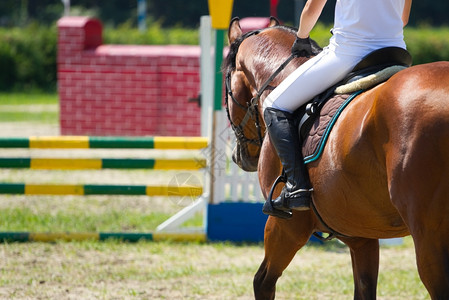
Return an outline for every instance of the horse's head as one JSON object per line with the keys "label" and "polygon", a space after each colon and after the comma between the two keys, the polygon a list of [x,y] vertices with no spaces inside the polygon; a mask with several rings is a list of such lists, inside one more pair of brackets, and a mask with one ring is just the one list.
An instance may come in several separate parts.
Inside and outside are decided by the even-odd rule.
{"label": "horse's head", "polygon": [[[264,125],[257,108],[258,103],[254,103],[255,89],[247,75],[242,68],[238,57],[241,53],[240,49],[243,41],[253,35],[257,35],[260,31],[252,31],[246,34],[242,33],[238,18],[234,18],[229,26],[228,33],[229,52],[225,61],[224,70],[226,73],[225,81],[226,93],[225,101],[229,120],[236,137],[236,145],[233,150],[232,157],[233,161],[242,169],[250,172],[257,171],[257,166],[265,129]],[[271,18],[270,26],[278,25],[277,19]]]}
{"label": "horse's head", "polygon": [[226,94],[225,100],[228,117],[237,140],[232,156],[234,162],[242,169],[246,171],[256,171],[265,130],[262,114],[262,102],[269,93],[275,87],[300,64],[304,62],[305,58],[294,59],[290,64],[271,81],[267,80],[290,55],[290,50],[295,38],[296,30],[290,27],[280,26],[276,18],[271,18],[270,24],[268,28],[250,32],[243,34],[238,18],[234,18],[231,22],[228,31],[229,52],[224,63]]}

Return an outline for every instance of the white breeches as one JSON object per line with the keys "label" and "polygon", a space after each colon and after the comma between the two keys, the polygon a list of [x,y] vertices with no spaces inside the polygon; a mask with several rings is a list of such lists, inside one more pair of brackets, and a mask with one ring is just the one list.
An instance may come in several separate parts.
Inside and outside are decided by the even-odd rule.
{"label": "white breeches", "polygon": [[263,103],[263,109],[270,107],[289,112],[291,113],[310,100],[317,95],[321,93],[344,78],[362,58],[364,56],[353,56],[336,54],[326,47],[321,53],[301,65],[276,87],[267,97]]}

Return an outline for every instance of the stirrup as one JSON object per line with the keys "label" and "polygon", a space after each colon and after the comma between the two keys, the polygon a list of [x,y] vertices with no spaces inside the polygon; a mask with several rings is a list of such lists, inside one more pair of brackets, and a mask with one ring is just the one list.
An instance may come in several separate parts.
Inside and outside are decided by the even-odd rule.
{"label": "stirrup", "polygon": [[293,216],[291,211],[285,211],[274,208],[273,203],[272,197],[275,189],[278,184],[282,182],[284,183],[288,181],[287,180],[283,173],[275,180],[265,203],[264,204],[262,209],[263,213],[269,215],[285,219],[289,219]]}

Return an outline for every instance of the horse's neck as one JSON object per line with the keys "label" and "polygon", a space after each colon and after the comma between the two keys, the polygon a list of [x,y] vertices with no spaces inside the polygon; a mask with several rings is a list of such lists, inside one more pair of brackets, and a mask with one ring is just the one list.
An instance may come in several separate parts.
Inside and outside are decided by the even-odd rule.
{"label": "horse's neck", "polygon": [[[289,56],[280,58],[273,62],[264,63],[263,67],[258,68],[262,70],[253,73],[253,77],[255,81],[259,91],[261,87],[265,84],[276,71],[289,57]],[[303,58],[297,58],[290,61],[281,72],[274,77],[267,87],[264,94],[263,92],[262,100],[264,100],[269,93],[273,90],[294,71],[302,64],[309,59]]]}

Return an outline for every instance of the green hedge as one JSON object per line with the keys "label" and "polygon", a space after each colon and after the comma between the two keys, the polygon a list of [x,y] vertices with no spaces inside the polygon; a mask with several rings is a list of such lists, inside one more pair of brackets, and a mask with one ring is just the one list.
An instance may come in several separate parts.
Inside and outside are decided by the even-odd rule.
{"label": "green hedge", "polygon": [[428,27],[430,28],[410,28],[406,30],[404,34],[408,49],[413,58],[413,64],[421,64],[431,62],[444,60],[449,61],[449,27],[447,27],[436,29]]}
{"label": "green hedge", "polygon": [[[0,91],[11,90],[36,89],[47,90],[56,90],[56,73],[57,31],[56,26],[46,27],[38,26],[34,24],[24,28],[0,28]],[[116,29],[105,28],[104,33],[104,42],[110,44],[175,44],[194,45],[199,43],[198,30],[180,28],[164,29],[158,23],[154,23],[145,33],[141,33],[127,24],[123,25]],[[408,48],[412,55],[414,64],[419,64],[441,60],[449,60],[449,27],[442,28],[406,28],[405,35]],[[330,37],[329,26],[319,25],[314,30],[311,37],[317,40],[320,45],[326,45]]]}
{"label": "green hedge", "polygon": [[[444,60],[449,61],[449,27],[434,28],[430,27],[415,28],[413,27],[406,27],[404,34],[407,47],[413,58],[413,64],[421,64],[431,62]],[[327,45],[331,36],[330,31],[330,27],[318,24],[310,36],[317,41],[321,46]]]}
{"label": "green hedge", "polygon": [[105,28],[103,33],[104,43],[107,44],[129,44],[146,45],[144,44],[159,45],[175,44],[184,45],[199,45],[199,34],[198,30],[192,29],[188,29],[177,27],[169,29],[163,28],[160,23],[156,22],[147,27],[147,30],[143,33],[137,30],[132,26],[130,21],[119,26],[115,29],[109,28]]}
{"label": "green hedge", "polygon": [[31,25],[23,29],[15,28],[0,28],[0,90],[31,88],[54,89],[56,81],[56,48],[57,36],[55,27],[42,28],[36,25]]}

